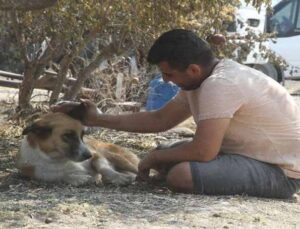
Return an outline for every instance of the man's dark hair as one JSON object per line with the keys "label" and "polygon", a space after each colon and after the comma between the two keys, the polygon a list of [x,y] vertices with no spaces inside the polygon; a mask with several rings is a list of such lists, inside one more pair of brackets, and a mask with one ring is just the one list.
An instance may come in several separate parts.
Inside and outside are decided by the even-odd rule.
{"label": "man's dark hair", "polygon": [[167,61],[170,67],[180,70],[184,70],[191,64],[196,64],[206,66],[210,64],[214,58],[214,55],[208,43],[197,35],[191,31],[183,29],[175,29],[170,31],[163,33],[155,42],[149,51],[147,59],[149,63],[154,64],[158,64],[162,61]]}

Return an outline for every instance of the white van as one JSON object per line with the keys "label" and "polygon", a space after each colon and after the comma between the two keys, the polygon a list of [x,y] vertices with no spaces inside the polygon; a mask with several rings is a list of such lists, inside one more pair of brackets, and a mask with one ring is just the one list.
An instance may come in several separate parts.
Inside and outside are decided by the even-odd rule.
{"label": "white van", "polygon": [[[285,59],[289,66],[288,69],[284,70],[279,66],[261,57],[257,48],[251,52],[244,64],[249,65],[265,73],[279,82],[283,82],[285,78],[296,79],[300,79],[300,0],[283,0],[279,1],[273,1],[272,12],[271,14],[267,13],[265,8],[262,8],[259,13],[254,7],[242,5],[235,13],[235,28],[228,32],[235,32],[245,36],[248,28],[257,33],[266,32],[268,33],[277,32],[277,38],[275,44],[272,40],[267,41],[264,45],[273,51],[279,56]],[[256,53],[255,58],[252,56]]]}

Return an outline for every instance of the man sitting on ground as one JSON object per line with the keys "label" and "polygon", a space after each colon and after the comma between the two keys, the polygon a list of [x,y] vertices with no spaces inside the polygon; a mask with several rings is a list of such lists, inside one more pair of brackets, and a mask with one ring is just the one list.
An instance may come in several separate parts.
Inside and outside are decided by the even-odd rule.
{"label": "man sitting on ground", "polygon": [[[140,162],[138,179],[148,181],[150,168],[162,173],[166,170],[166,180],[169,187],[176,192],[195,193],[213,195],[224,195],[245,194],[254,196],[276,198],[289,198],[300,189],[300,111],[294,100],[284,88],[272,79],[260,72],[227,59],[220,60],[215,57],[208,43],[189,30],[175,29],[161,35],[150,49],[147,60],[152,64],[156,64],[161,69],[163,80],[172,82],[181,88],[180,92],[168,103],[162,108],[156,111],[119,115],[98,114],[95,104],[89,101],[83,101],[88,110],[85,115],[84,125],[97,126],[125,131],[145,133],[166,131],[193,115],[197,128],[194,138],[190,141],[168,147],[161,147],[152,151]],[[66,112],[72,105],[65,104],[52,107],[53,110]]]}

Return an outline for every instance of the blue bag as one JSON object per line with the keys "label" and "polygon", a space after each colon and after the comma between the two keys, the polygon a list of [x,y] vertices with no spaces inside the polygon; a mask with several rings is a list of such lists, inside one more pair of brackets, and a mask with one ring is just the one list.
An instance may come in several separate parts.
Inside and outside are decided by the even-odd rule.
{"label": "blue bag", "polygon": [[146,105],[146,109],[147,111],[156,110],[162,107],[169,101],[177,94],[179,90],[178,86],[172,83],[168,82],[164,82],[161,76],[162,75],[156,75],[154,79],[150,81],[149,86],[149,90]]}

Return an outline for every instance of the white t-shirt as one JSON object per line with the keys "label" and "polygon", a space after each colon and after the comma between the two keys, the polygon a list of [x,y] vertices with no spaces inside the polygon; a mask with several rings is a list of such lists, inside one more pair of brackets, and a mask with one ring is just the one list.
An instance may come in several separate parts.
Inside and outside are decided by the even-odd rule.
{"label": "white t-shirt", "polygon": [[231,118],[229,127],[226,132],[221,147],[221,152],[226,153],[239,154],[265,162],[277,165],[282,168],[286,175],[289,177],[300,179],[300,112],[299,108],[293,99],[286,90],[277,82],[258,71],[230,60],[225,59],[218,63],[210,76],[204,80],[200,87],[191,91],[181,91],[174,99],[188,107],[196,123],[202,120],[224,118]]}

